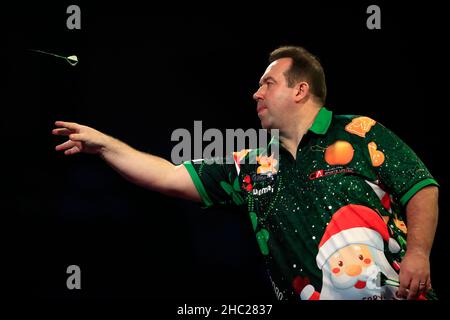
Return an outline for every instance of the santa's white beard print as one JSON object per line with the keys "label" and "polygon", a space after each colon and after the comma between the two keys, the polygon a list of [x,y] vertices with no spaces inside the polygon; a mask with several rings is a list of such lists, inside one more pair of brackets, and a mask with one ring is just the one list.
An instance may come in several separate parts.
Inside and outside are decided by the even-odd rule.
{"label": "santa's white beard print", "polygon": [[381,294],[382,291],[380,287],[367,286],[367,282],[372,283],[381,269],[377,265],[372,265],[366,268],[362,268],[362,272],[358,275],[354,276],[350,276],[344,273],[339,276],[335,276],[331,271],[329,265],[325,264],[323,268],[323,283],[321,293],[321,300],[328,300],[340,299],[353,300],[363,300],[368,299],[375,300],[382,299]]}

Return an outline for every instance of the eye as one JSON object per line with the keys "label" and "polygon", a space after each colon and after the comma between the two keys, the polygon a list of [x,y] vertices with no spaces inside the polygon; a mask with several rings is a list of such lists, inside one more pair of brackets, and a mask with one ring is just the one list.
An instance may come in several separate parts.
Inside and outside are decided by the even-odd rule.
{"label": "eye", "polygon": [[360,260],[364,260],[364,259],[363,255],[359,255],[358,257]]}
{"label": "eye", "polygon": [[343,262],[341,261],[339,261],[338,264],[341,268],[343,266]]}

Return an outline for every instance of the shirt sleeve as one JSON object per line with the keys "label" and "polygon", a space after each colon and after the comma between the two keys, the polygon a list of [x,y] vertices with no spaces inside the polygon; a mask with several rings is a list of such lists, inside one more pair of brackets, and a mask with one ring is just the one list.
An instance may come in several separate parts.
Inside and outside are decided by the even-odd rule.
{"label": "shirt sleeve", "polygon": [[390,130],[377,122],[368,133],[365,141],[367,144],[366,150],[369,161],[379,178],[381,183],[394,198],[399,203],[403,206],[421,189],[429,185],[439,185],[427,168],[412,149]]}
{"label": "shirt sleeve", "polygon": [[220,163],[216,161],[202,159],[196,160],[187,161],[183,163],[191,177],[201,197],[205,208],[217,205],[240,205],[244,204],[243,191],[242,191],[238,173],[235,164],[228,164],[223,161]]}

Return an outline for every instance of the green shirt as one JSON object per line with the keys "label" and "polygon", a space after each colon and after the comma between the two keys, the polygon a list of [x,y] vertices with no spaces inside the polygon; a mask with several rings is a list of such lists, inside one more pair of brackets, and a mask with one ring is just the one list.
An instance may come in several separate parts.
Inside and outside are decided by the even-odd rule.
{"label": "green shirt", "polygon": [[[323,299],[394,299],[398,284],[399,265],[405,252],[407,229],[405,223],[404,208],[409,199],[422,188],[429,185],[438,185],[422,162],[412,150],[388,129],[368,117],[335,115],[323,107],[319,112],[313,124],[298,146],[296,159],[280,145],[278,159],[271,154],[272,145],[279,142],[272,140],[266,149],[244,150],[234,153],[235,164],[222,164],[196,160],[184,162],[206,207],[222,204],[235,204],[246,210],[249,214],[260,250],[264,257],[276,297],[281,300]],[[433,293],[426,298],[434,298]]]}

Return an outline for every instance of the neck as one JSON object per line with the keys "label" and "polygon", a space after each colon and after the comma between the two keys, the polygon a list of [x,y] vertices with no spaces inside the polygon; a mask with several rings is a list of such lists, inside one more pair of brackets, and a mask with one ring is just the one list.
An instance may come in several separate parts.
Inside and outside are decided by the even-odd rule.
{"label": "neck", "polygon": [[299,108],[297,113],[292,118],[293,120],[287,127],[280,131],[280,143],[286,150],[290,152],[292,156],[296,159],[298,145],[300,144],[302,138],[312,126],[317,115],[321,108],[317,105],[309,104],[305,104]]}

